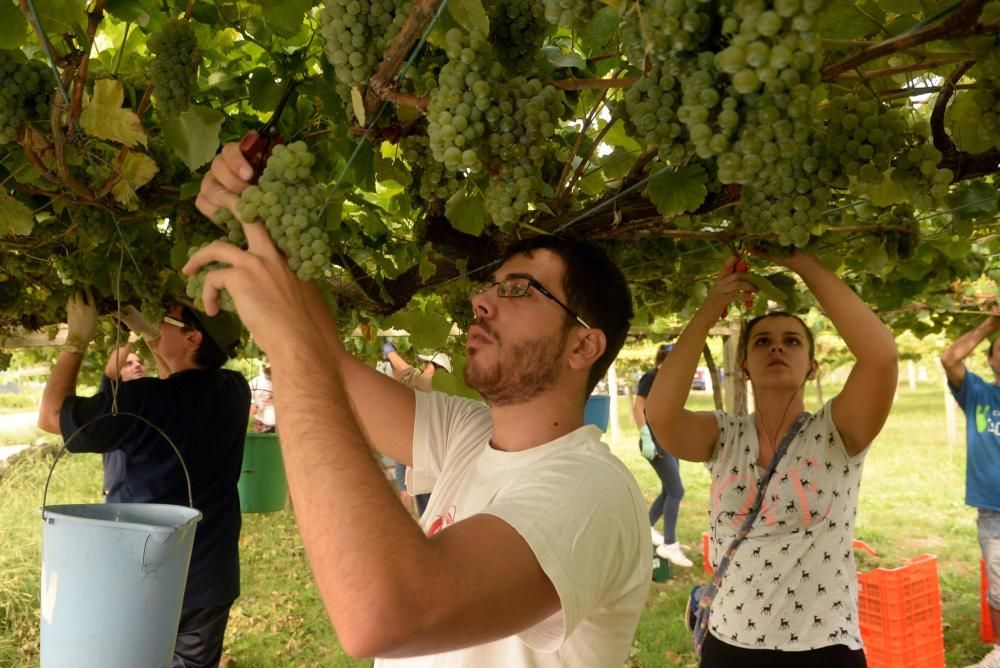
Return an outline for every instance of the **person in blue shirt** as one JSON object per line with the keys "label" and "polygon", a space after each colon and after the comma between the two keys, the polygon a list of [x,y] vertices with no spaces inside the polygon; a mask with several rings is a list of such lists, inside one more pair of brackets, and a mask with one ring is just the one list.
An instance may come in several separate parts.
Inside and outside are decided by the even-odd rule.
{"label": "person in blue shirt", "polygon": [[[172,305],[157,326],[145,323],[143,328],[156,333],[157,337],[144,336],[156,360],[159,378],[141,378],[118,384],[114,391],[98,392],[94,397],[76,397],[75,390],[82,359],[97,330],[97,311],[92,297],[78,292],[68,303],[68,335],[44,390],[37,425],[46,432],[63,434],[70,452],[121,451],[124,455],[124,473],[110,488],[106,501],[189,505],[187,471],[194,505],[202,514],[195,536],[171,668],[205,668],[219,665],[230,608],[239,594],[239,542],[241,519],[237,483],[239,479],[250,406],[250,388],[243,375],[220,367],[236,353],[243,327],[235,314],[223,312],[211,317],[187,305]],[[124,415],[110,416],[115,402],[120,413],[140,415],[142,420]],[[177,448],[176,453],[162,434]]]}
{"label": "person in blue shirt", "polygon": [[[966,467],[966,503],[978,509],[977,527],[980,545],[987,568],[988,597],[992,627],[1000,631],[1000,337],[993,338],[987,349],[987,362],[994,376],[991,383],[965,368],[964,361],[983,340],[1000,331],[1000,307],[995,306],[993,314],[954,342],[940,357],[953,394],[966,415],[967,462]],[[1000,644],[995,644],[992,650],[976,665],[982,668],[1000,668]]]}

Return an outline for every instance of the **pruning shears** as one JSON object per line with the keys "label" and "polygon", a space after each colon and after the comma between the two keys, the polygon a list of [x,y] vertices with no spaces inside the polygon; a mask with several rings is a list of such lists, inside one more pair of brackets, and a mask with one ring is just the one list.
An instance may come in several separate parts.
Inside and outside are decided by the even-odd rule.
{"label": "pruning shears", "polygon": [[278,129],[278,120],[291,94],[298,82],[297,80],[291,79],[286,87],[270,119],[260,129],[248,131],[240,140],[239,147],[241,152],[251,165],[254,171],[251,183],[256,184],[274,148],[285,142]]}
{"label": "pruning shears", "polygon": [[[739,248],[733,245],[732,252],[738,259],[734,267],[734,273],[748,273],[750,269],[749,264],[741,253]],[[753,305],[754,299],[752,295],[744,301],[744,306],[750,309]],[[728,305],[723,310],[721,317],[724,318],[728,316]]]}

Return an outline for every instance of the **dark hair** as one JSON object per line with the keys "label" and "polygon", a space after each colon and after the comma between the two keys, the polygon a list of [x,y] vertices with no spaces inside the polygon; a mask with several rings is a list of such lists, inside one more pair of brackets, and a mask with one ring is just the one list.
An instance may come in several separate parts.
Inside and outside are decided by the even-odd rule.
{"label": "dark hair", "polygon": [[[592,366],[588,379],[587,395],[591,392],[606,372],[624,344],[633,314],[631,295],[625,277],[617,266],[602,249],[586,241],[549,235],[543,235],[513,242],[504,251],[502,262],[520,254],[532,255],[535,250],[546,250],[561,258],[565,266],[563,285],[568,306],[594,328],[599,329],[605,334],[607,344],[604,353]],[[573,321],[567,313],[566,320]]]}
{"label": "dark hair", "polygon": [[662,344],[657,350],[655,358],[655,365],[658,366],[665,360],[674,347],[673,344]]}
{"label": "dark hair", "polygon": [[747,348],[752,330],[757,323],[763,319],[777,317],[786,317],[791,318],[799,322],[803,327],[808,343],[809,362],[812,362],[815,358],[815,339],[812,331],[801,318],[785,311],[776,310],[755,317],[748,322],[741,331],[737,357],[739,365],[745,362],[747,354]]}
{"label": "dark hair", "polygon": [[203,368],[220,368],[224,365],[228,358],[200,323],[195,315],[187,305],[181,305],[181,319],[189,329],[193,329],[201,332],[201,343],[195,351],[193,360],[196,365]]}

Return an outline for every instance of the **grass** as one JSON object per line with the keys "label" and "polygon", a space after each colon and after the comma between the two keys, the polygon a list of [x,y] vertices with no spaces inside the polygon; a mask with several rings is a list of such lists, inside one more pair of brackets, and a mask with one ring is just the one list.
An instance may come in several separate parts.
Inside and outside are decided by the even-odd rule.
{"label": "grass", "polygon": [[[895,568],[906,558],[929,552],[938,556],[945,629],[944,634],[948,665],[965,665],[978,659],[989,649],[978,640],[979,574],[974,510],[964,505],[964,447],[945,444],[943,391],[937,385],[914,390],[902,389],[886,426],[866,460],[857,535],[878,550],[879,557],[858,557],[861,571],[880,565]],[[372,662],[353,660],[342,653],[316,593],[292,514],[287,511],[263,515],[246,513],[241,541],[243,594],[232,610],[225,651],[236,659],[238,667],[370,666]],[[51,457],[34,454],[20,458],[0,481],[0,546],[0,662],[0,666],[37,666],[39,553],[41,492]],[[686,491],[677,532],[696,565],[690,569],[675,569],[673,578],[662,584],[654,583],[638,628],[629,665],[636,668],[697,665],[680,618],[690,588],[704,580],[700,550],[700,535],[707,526],[708,473],[704,466],[685,462],[681,466]],[[65,456],[58,464],[49,498],[55,502],[99,502],[100,457],[88,455]],[[655,496],[659,481],[639,454],[627,396],[619,404],[620,437],[612,449],[635,474],[648,501]],[[695,409],[711,409],[711,395],[697,392],[689,404]]]}

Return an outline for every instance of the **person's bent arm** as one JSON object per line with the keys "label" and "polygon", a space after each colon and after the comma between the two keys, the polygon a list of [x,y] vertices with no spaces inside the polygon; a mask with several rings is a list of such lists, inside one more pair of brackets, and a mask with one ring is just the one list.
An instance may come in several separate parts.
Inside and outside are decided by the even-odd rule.
{"label": "person's bent arm", "polygon": [[812,255],[795,253],[781,262],[801,277],[837,330],[856,360],[842,391],[832,402],[832,416],[849,455],[856,455],[866,448],[882,429],[890,411],[898,379],[898,355],[893,335],[860,297]]}
{"label": "person's bent arm", "polygon": [[646,424],[646,420],[644,412],[646,400],[646,397],[636,394],[633,402],[632,411],[633,420],[637,428],[641,430]]}
{"label": "person's bent arm", "polygon": [[[413,391],[351,356],[343,346],[336,322],[330,309],[318,288],[310,284],[299,293],[312,317],[310,326],[320,333],[327,350],[338,362],[345,386],[360,423],[372,444],[379,452],[405,464],[412,464],[413,421],[415,413],[415,401]],[[254,171],[240,151],[237,143],[226,144],[213,161],[210,171],[204,178],[196,203],[199,210],[210,219],[221,207],[226,207],[239,219],[236,203],[239,195],[248,185]]]}
{"label": "person's bent arm", "polygon": [[711,456],[719,433],[715,417],[711,412],[698,412],[687,410],[685,406],[691,387],[691,380],[696,370],[707,337],[726,307],[733,301],[741,301],[754,292],[754,286],[743,279],[741,274],[735,272],[736,256],[728,258],[724,265],[719,278],[709,292],[704,302],[677,340],[671,352],[660,367],[645,404],[646,421],[660,446],[674,456],[691,461],[707,461]]}
{"label": "person's bent arm", "polygon": [[[949,385],[956,390],[960,388],[964,379],[966,369],[964,361],[982,341],[991,334],[1000,330],[1000,315],[994,314],[987,318],[977,326],[960,337],[940,355],[940,360],[945,372]],[[993,311],[998,311],[1000,306],[996,306]]]}
{"label": "person's bent arm", "polygon": [[83,355],[75,352],[62,351],[59,356],[46,383],[38,413],[38,428],[46,432],[56,434],[60,433],[60,412],[67,397],[74,394],[78,376],[82,363]]}
{"label": "person's bent arm", "polygon": [[[260,224],[245,225],[249,251],[217,241],[195,254],[184,269],[189,274],[214,261],[232,265],[206,274],[204,300],[208,314],[218,310],[218,291],[225,287],[233,298],[245,325],[273,362],[273,380],[283,456],[297,521],[321,597],[343,647],[354,656],[399,656],[432,653],[478,644],[526,629],[559,610],[558,596],[524,538],[500,518],[482,514],[462,521],[428,539],[398,501],[373,456],[348,401],[340,363],[355,363],[344,353],[334,353],[324,329],[317,327],[307,286],[296,279]],[[383,408],[383,421],[398,420],[398,416]],[[404,392],[398,383],[373,371]]]}

